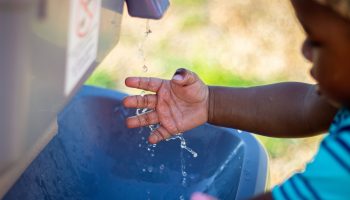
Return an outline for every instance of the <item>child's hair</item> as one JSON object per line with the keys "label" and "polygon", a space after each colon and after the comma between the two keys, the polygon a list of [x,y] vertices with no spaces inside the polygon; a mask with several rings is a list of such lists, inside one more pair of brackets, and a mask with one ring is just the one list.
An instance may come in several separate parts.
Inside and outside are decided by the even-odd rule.
{"label": "child's hair", "polygon": [[350,20],[350,0],[313,0],[317,2],[318,2],[323,5],[325,5],[331,7],[331,8],[342,16]]}

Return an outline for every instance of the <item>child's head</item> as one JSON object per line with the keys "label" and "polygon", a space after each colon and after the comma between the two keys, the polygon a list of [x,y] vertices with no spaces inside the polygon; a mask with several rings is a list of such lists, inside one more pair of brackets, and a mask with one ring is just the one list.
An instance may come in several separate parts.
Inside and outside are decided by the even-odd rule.
{"label": "child's head", "polygon": [[350,0],[291,0],[299,20],[304,28],[307,35],[302,50],[305,57],[313,63],[311,71],[312,76],[316,79],[319,85],[321,94],[328,98],[332,102],[338,105],[350,105]]}

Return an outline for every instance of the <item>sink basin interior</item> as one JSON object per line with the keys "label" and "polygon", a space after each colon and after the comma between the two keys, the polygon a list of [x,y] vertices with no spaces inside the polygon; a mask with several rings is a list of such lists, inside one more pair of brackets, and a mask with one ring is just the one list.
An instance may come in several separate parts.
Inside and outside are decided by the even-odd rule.
{"label": "sink basin interior", "polygon": [[243,171],[243,162],[246,150],[244,143],[234,131],[206,124],[187,132],[183,135],[186,140],[187,146],[199,154],[194,158],[191,153],[181,148],[179,139],[160,142],[154,147],[146,142],[150,131],[148,127],[133,129],[126,128],[125,123],[126,117],[134,115],[136,110],[124,108],[121,104],[124,94],[99,95],[95,90],[93,94],[81,92],[65,109],[58,117],[59,129],[58,133],[31,165],[8,193],[5,199],[27,197],[24,199],[35,199],[42,198],[42,195],[49,197],[54,194],[54,199],[154,199],[188,199],[193,192],[200,191],[212,194],[223,199],[230,197],[235,197]]}
{"label": "sink basin interior", "polygon": [[[100,191],[93,192],[93,194],[110,195],[114,197],[128,193],[133,196],[147,197],[148,194],[151,199],[158,197],[166,198],[167,193],[172,196],[176,193],[180,196],[193,191],[204,191],[210,188],[216,178],[228,167],[236,173],[235,177],[230,177],[234,187],[239,181],[244,150],[238,139],[231,133],[223,129],[208,125],[202,126],[183,134],[188,146],[199,154],[195,158],[189,152],[181,148],[179,139],[161,142],[154,147],[146,142],[150,131],[147,127],[136,129],[129,129],[125,127],[125,118],[135,114],[135,110],[126,109],[122,107],[120,103],[112,99],[91,96],[78,101],[76,106],[64,113],[60,124],[60,132],[69,134],[61,134],[64,147],[69,154],[71,160],[76,162],[77,171],[85,171],[95,175],[90,177],[92,181],[99,185]],[[230,159],[234,159],[230,166],[226,166]],[[184,170],[187,176],[181,175]],[[84,119],[77,116],[84,116]],[[184,177],[186,181],[183,185]]]}

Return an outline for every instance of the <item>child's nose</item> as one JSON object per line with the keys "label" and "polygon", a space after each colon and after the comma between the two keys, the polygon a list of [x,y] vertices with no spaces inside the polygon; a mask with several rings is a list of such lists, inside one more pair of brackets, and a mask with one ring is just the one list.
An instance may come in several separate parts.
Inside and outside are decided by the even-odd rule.
{"label": "child's nose", "polygon": [[305,40],[302,46],[302,53],[305,58],[311,62],[313,61],[312,48],[312,47],[308,39],[305,39]]}

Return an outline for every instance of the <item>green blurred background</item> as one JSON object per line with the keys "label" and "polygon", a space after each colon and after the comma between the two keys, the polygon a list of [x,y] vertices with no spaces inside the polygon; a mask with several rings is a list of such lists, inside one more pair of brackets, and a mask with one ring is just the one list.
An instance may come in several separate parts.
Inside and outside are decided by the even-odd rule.
{"label": "green blurred background", "polygon": [[[156,21],[152,20],[148,22],[152,33],[145,37],[146,25],[146,20],[131,18],[124,11],[119,43],[95,71],[85,84],[120,90],[132,94],[139,94],[140,91],[129,89],[124,86],[124,79],[129,76],[151,76],[169,79],[177,68],[184,67],[196,72],[207,84],[241,87],[246,87],[283,81],[293,81],[312,82],[308,72],[311,65],[302,58],[300,51],[300,47],[304,38],[304,34],[294,15],[290,2],[286,0],[246,0],[242,1],[222,0],[173,0],[169,9],[163,19]],[[286,179],[294,172],[302,169],[307,161],[311,159],[317,148],[320,137],[301,139],[279,139],[257,136],[265,146],[270,156],[270,188]],[[148,69],[144,70],[143,65],[147,65]]]}

